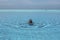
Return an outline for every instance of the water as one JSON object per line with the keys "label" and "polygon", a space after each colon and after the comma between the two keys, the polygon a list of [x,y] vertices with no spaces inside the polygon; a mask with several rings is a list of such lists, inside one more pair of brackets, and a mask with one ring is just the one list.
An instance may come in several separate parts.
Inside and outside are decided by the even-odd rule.
{"label": "water", "polygon": [[[15,11],[11,10],[0,10],[0,40],[60,40],[60,10],[13,10]],[[34,23],[35,24],[31,26],[27,24],[27,23],[29,19],[32,19]]]}

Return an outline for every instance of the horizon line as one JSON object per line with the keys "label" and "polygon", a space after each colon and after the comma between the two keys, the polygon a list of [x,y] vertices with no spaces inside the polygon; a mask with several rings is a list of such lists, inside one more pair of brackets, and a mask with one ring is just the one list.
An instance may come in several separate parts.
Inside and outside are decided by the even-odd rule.
{"label": "horizon line", "polygon": [[30,9],[21,9],[23,10],[19,9],[3,9],[1,10],[0,8],[0,12],[44,12],[42,11],[46,12],[50,11],[51,12],[60,12],[60,10],[44,10],[42,9],[43,10],[37,9],[38,10],[32,9],[34,10]]}

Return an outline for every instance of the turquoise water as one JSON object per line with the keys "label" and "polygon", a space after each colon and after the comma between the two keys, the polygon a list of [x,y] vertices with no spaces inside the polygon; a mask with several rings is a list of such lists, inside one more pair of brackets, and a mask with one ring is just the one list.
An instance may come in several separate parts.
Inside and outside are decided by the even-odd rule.
{"label": "turquoise water", "polygon": [[[0,40],[60,40],[60,10],[0,10]],[[27,23],[29,19],[32,19],[34,23],[35,24],[31,26],[27,24]]]}

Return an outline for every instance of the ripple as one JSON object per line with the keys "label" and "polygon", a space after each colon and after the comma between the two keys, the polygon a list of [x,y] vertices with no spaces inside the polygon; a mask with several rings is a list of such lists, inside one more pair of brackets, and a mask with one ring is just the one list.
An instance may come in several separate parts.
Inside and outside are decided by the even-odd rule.
{"label": "ripple", "polygon": [[4,23],[0,24],[0,28],[4,28],[2,27],[6,28],[5,27],[9,28],[7,27],[15,29],[26,28],[36,28],[34,29],[39,28],[43,28],[47,27],[52,26],[60,25],[60,23],[56,22],[58,23],[53,24],[51,23],[45,24],[47,23],[36,23],[33,25],[31,25],[31,26],[26,23],[16,24]]}

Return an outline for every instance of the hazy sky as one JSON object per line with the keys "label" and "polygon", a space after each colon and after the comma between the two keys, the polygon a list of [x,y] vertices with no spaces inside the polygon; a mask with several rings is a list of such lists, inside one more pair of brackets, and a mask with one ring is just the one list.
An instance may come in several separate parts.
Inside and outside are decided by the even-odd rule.
{"label": "hazy sky", "polygon": [[6,9],[4,8],[9,9],[13,9],[11,8],[15,9],[13,8],[18,9],[60,9],[60,0],[0,0],[0,9]]}

